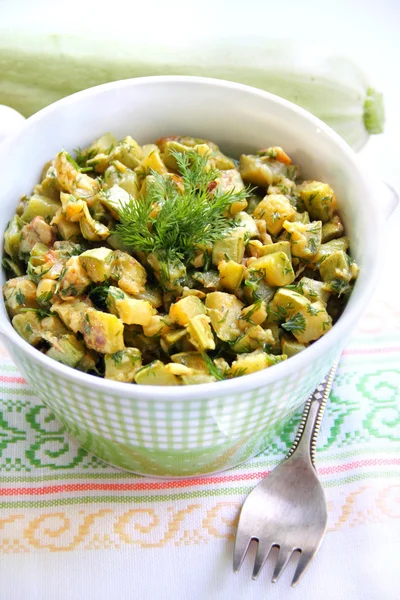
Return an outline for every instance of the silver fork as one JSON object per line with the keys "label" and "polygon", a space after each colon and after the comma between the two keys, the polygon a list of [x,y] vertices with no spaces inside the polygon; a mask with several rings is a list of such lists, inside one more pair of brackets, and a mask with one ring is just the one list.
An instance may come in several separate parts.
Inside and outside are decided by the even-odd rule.
{"label": "silver fork", "polygon": [[276,582],[288,563],[293,552],[299,550],[300,556],[292,582],[292,587],[297,583],[318,550],[325,534],[327,523],[327,508],[323,489],[317,477],[314,465],[316,442],[323,414],[339,361],[336,361],[325,378],[309,398],[306,403],[295,440],[286,458],[255,487],[245,500],[240,513],[235,542],[233,564],[235,574],[239,571],[252,539],[259,541],[253,571],[253,579],[257,578],[273,546],[279,546],[279,551],[271,582]]}

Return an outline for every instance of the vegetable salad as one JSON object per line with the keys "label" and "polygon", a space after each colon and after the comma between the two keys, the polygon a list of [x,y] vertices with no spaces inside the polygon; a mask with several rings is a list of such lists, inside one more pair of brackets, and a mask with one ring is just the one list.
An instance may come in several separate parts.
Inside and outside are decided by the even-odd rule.
{"label": "vegetable salad", "polygon": [[129,136],[120,141],[107,133],[87,148],[76,150],[74,158],[63,149],[44,168],[41,180],[30,196],[23,197],[4,235],[4,265],[8,277],[3,289],[6,307],[15,329],[26,341],[51,358],[76,369],[119,382],[154,385],[181,385],[206,383],[249,374],[272,366],[298,353],[327,333],[341,314],[359,270],[349,253],[349,240],[340,217],[334,191],[326,182],[300,179],[299,169],[281,147],[267,147],[253,155],[243,154],[238,161],[223,154],[214,142],[188,137],[170,136],[142,146]]}

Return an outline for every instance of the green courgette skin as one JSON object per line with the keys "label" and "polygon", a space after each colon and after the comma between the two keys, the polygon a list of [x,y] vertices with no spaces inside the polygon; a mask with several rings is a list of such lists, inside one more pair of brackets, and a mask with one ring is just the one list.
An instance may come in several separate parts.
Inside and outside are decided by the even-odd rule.
{"label": "green courgette skin", "polygon": [[268,91],[293,102],[313,113],[335,129],[356,151],[367,142],[370,134],[382,133],[384,120],[382,96],[371,89],[364,73],[350,61],[342,57],[323,56],[313,46],[249,38],[227,40],[205,44],[194,41],[182,47],[172,40],[170,45],[157,47],[150,41],[113,40],[112,44],[82,36],[39,34],[35,36],[12,34],[2,31],[0,27],[0,104],[11,106],[26,116],[67,95],[95,85],[127,78],[154,75],[197,75],[224,79],[246,84]]}

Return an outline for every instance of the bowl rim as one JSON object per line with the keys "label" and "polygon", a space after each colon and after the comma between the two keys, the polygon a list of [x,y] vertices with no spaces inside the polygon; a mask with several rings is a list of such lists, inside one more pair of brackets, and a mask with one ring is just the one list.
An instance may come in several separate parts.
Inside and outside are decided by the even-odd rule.
{"label": "bowl rim", "polygon": [[[357,301],[356,307],[350,300],[340,318],[328,333],[300,353],[287,360],[260,371],[228,380],[185,386],[166,386],[140,385],[109,380],[82,372],[51,359],[26,342],[14,329],[9,318],[0,324],[0,332],[4,337],[45,369],[70,380],[76,385],[95,390],[101,393],[146,400],[184,401],[187,396],[192,400],[234,395],[252,392],[285,377],[295,376],[304,366],[330,350],[337,344],[341,344],[360,317],[375,288],[374,281],[377,275],[382,252],[378,252],[373,266],[370,270],[362,295]],[[149,85],[198,84],[231,90],[235,90],[264,99],[270,103],[282,106],[324,133],[346,158],[353,171],[358,173],[360,181],[364,186],[366,193],[375,188],[371,183],[370,175],[362,171],[355,152],[334,130],[311,113],[287,100],[265,91],[247,85],[214,78],[178,75],[166,75],[164,76],[149,76],[120,80],[88,88],[65,97],[47,106],[28,118],[22,128],[13,136],[0,144],[0,151],[5,151],[24,137],[25,129],[40,122],[42,118],[80,100],[114,88],[137,87]],[[378,218],[377,230],[382,229],[382,219]],[[2,310],[7,314],[2,296]]]}

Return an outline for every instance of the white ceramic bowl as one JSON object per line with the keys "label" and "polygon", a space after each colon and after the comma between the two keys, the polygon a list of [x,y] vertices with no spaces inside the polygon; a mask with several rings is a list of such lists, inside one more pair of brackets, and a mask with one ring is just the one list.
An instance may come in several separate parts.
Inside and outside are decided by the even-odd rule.
{"label": "white ceramic bowl", "polygon": [[140,143],[149,142],[161,136],[179,134],[212,139],[226,153],[234,156],[270,145],[280,145],[301,168],[302,176],[328,182],[336,192],[340,212],[351,240],[351,251],[362,270],[345,311],[331,331],[303,352],[269,369],[229,381],[175,388],[123,384],[94,377],[74,370],[48,358],[25,342],[11,327],[3,302],[0,306],[0,329],[13,358],[31,386],[66,426],[68,432],[86,449],[112,464],[135,472],[158,476],[187,476],[226,469],[261,451],[269,435],[278,430],[314,389],[338,355],[372,293],[378,274],[384,222],[382,207],[376,200],[378,185],[363,172],[355,154],[337,134],[309,113],[273,95],[242,85],[206,78],[169,76],[134,79],[104,85],[83,91],[55,103],[28,119],[23,129],[0,145],[1,184],[0,189],[0,230],[4,231],[21,195],[29,193],[38,180],[43,165],[63,147],[71,151],[79,146],[84,147],[105,132],[112,131],[119,139],[129,134]]}

